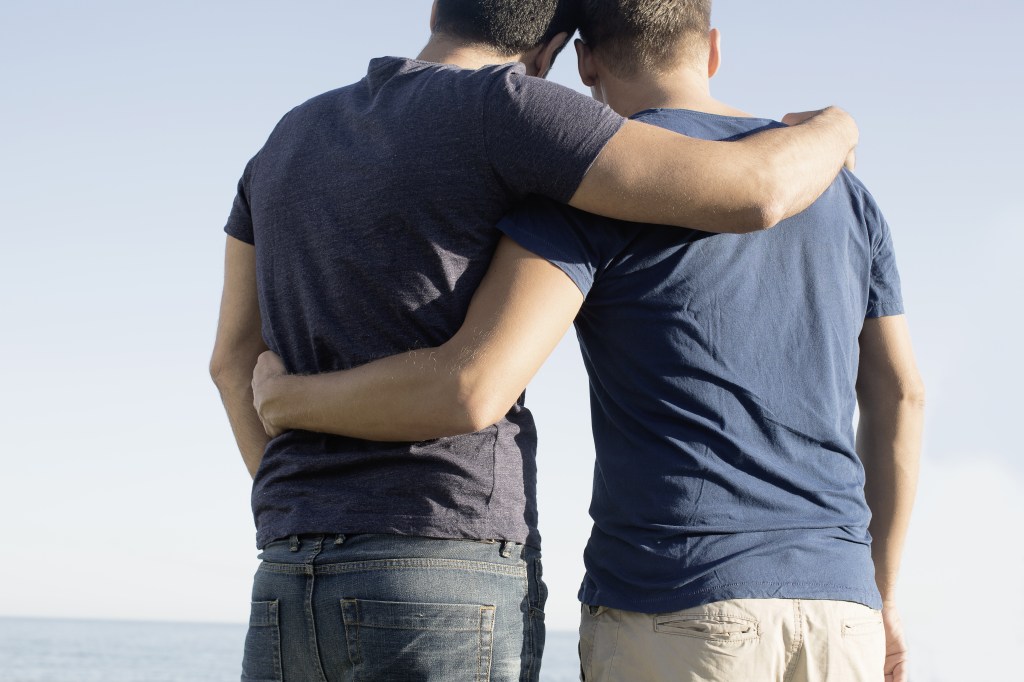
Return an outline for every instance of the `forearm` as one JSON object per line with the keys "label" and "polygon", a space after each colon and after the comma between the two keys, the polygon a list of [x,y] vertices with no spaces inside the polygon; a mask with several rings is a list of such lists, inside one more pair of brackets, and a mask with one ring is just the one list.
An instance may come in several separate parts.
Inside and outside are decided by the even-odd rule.
{"label": "forearm", "polygon": [[478,431],[500,420],[509,410],[570,326],[584,299],[581,291],[561,270],[504,237],[498,246],[488,272],[474,296],[461,329],[443,346],[386,357],[347,371],[310,376],[288,376],[281,360],[261,357],[253,378],[259,413],[270,431],[301,429],[381,441],[420,441]]}
{"label": "forearm", "polygon": [[238,447],[248,472],[254,478],[261,462],[269,439],[253,405],[253,394],[251,384],[252,369],[255,365],[255,358],[247,369],[246,363],[218,367],[211,372],[218,389]]}
{"label": "forearm", "polygon": [[917,487],[924,414],[923,396],[911,395],[898,398],[874,397],[861,396],[861,415],[857,438],[857,448],[865,468],[865,494],[872,513],[870,528],[877,585],[885,602],[893,602],[901,558]]}
{"label": "forearm", "polygon": [[[763,179],[773,197],[771,204],[774,208],[772,217],[780,221],[802,212],[815,202],[833,182],[859,141],[859,132],[853,119],[841,109],[831,107],[797,125],[773,129],[741,140],[739,144],[751,146],[750,156],[755,158],[763,156],[767,159],[768,176]],[[759,192],[758,187],[747,187],[748,191]],[[750,201],[764,200],[756,195]]]}
{"label": "forearm", "polygon": [[350,370],[308,376],[282,375],[274,378],[259,409],[264,421],[281,430],[298,429],[379,441],[420,441],[472,432],[485,427],[498,419],[474,415],[473,407],[463,400],[462,382],[457,365],[443,349],[425,349],[381,359]]}
{"label": "forearm", "polygon": [[261,353],[267,350],[261,332],[262,328],[257,291],[255,247],[229,236],[226,240],[225,263],[225,280],[216,339],[210,365],[210,373],[219,390],[238,446],[250,475],[254,477],[262,459],[268,437],[254,409],[251,382],[253,370]]}
{"label": "forearm", "polygon": [[799,125],[766,131],[735,142],[713,142],[688,138],[642,123],[630,122],[610,141],[580,186],[570,203],[577,208],[619,219],[694,228],[712,232],[747,232],[770,227],[810,206],[833,181],[857,141],[856,126],[848,115],[837,109],[828,109]]}

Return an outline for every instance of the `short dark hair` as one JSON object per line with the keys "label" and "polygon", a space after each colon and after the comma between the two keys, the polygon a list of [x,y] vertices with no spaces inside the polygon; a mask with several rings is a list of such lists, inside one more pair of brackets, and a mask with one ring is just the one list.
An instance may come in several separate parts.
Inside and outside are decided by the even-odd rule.
{"label": "short dark hair", "polygon": [[648,70],[658,71],[673,66],[686,49],[695,51],[699,46],[706,46],[711,24],[711,0],[582,0],[580,33],[583,39],[594,51],[600,53],[607,67],[617,75],[629,77]]}
{"label": "short dark hair", "polygon": [[505,57],[524,53],[549,40],[561,32],[573,34],[579,25],[579,0],[438,0],[437,17],[435,31],[495,49]]}

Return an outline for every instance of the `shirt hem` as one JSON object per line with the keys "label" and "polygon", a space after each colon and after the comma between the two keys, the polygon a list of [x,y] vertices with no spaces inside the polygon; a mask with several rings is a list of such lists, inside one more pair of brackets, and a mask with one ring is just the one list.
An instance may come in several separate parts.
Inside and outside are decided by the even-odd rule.
{"label": "shirt hem", "polygon": [[825,584],[811,583],[746,582],[729,585],[722,585],[646,598],[632,598],[626,595],[607,592],[599,589],[593,590],[582,587],[578,599],[585,604],[649,614],[672,612],[732,599],[794,599],[848,601],[858,603],[873,609],[881,609],[882,602],[877,590]]}
{"label": "shirt hem", "polygon": [[380,534],[452,540],[491,540],[513,542],[540,550],[540,535],[536,529],[511,531],[486,525],[463,525],[453,528],[451,524],[440,524],[437,519],[416,523],[413,519],[382,522],[378,519],[371,522],[349,517],[342,522],[310,524],[284,523],[278,524],[261,524],[256,533],[256,547],[261,550],[271,542],[295,535],[310,535],[314,534],[335,535]]}

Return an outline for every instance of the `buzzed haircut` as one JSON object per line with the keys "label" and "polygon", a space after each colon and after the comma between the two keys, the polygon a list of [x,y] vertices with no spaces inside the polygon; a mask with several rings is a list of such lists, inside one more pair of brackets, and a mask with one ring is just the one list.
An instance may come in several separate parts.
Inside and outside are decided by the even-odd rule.
{"label": "buzzed haircut", "polygon": [[684,56],[697,57],[703,49],[707,48],[710,29],[712,0],[581,0],[582,8],[580,31],[582,39],[599,55],[606,66],[616,75],[628,78],[644,71],[662,71],[673,66]]}
{"label": "buzzed haircut", "polygon": [[580,0],[438,0],[436,31],[494,49],[504,56],[512,56],[522,54],[549,40],[561,32],[572,34],[578,29]]}

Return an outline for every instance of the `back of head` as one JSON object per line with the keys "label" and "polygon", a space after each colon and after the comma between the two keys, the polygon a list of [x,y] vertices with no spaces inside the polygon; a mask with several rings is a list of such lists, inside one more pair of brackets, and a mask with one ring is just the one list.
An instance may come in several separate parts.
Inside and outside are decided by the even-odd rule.
{"label": "back of head", "polygon": [[582,7],[580,32],[584,40],[610,70],[620,77],[629,78],[641,72],[661,72],[675,67],[682,58],[704,59],[709,45],[710,20],[712,0],[581,0]]}
{"label": "back of head", "polygon": [[558,34],[564,32],[572,34],[578,26],[578,12],[579,0],[438,0],[435,31],[462,40],[487,47],[505,56],[520,55],[548,41]]}

